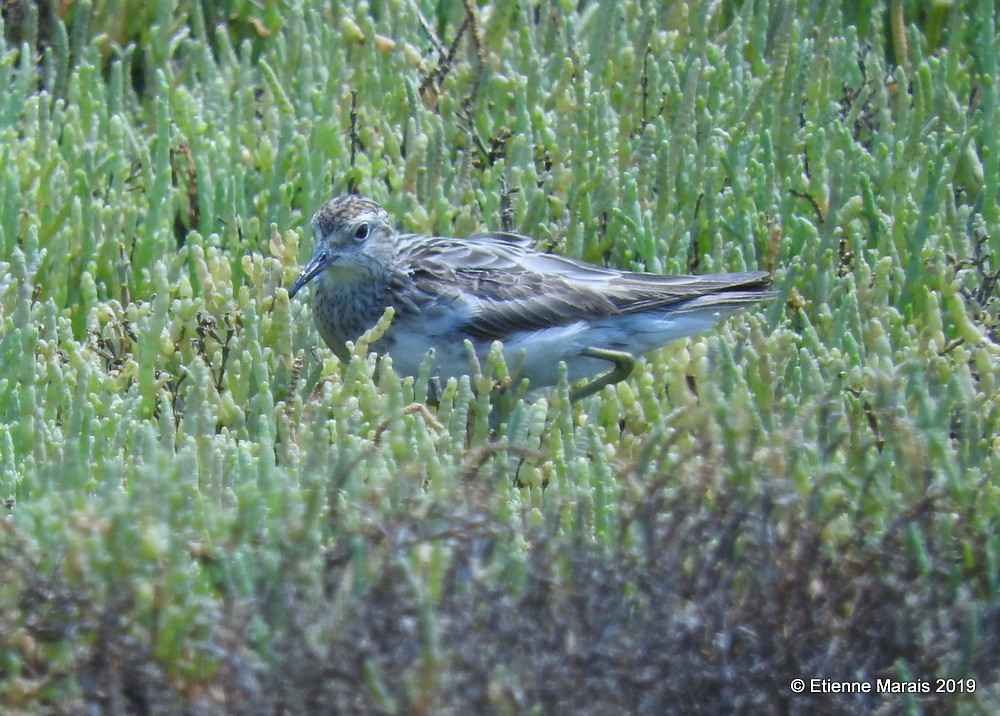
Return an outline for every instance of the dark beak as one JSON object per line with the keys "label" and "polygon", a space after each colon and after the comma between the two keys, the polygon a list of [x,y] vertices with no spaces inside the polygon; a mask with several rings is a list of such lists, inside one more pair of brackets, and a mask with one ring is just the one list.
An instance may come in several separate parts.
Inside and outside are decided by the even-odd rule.
{"label": "dark beak", "polygon": [[330,265],[335,262],[336,256],[329,253],[325,247],[317,246],[309,260],[289,287],[288,292],[289,298],[293,298],[302,288],[314,278],[321,273]]}

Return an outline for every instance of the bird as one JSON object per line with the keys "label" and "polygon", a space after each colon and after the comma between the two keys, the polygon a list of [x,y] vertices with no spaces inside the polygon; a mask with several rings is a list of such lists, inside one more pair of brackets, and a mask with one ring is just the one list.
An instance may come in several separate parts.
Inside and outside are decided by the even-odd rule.
{"label": "bird", "polygon": [[330,198],[312,217],[313,254],[287,289],[290,299],[312,283],[312,313],[320,336],[342,362],[350,359],[347,341],[355,341],[378,322],[388,306],[395,310],[389,329],[369,348],[381,355],[389,354],[397,374],[416,376],[429,351],[433,350],[431,379],[443,380],[469,373],[470,362],[464,343],[468,339],[482,360],[496,341],[501,341],[507,363],[520,359],[518,377],[527,379],[530,390],[558,383],[560,363],[564,363],[571,382],[611,369],[570,394],[573,400],[580,400],[630,376],[638,356],[680,338],[708,330],[727,316],[772,296],[770,275],[765,270],[701,275],[665,275],[619,270],[537,250],[529,237],[501,230],[458,238],[398,232],[386,210],[373,200],[355,193]]}

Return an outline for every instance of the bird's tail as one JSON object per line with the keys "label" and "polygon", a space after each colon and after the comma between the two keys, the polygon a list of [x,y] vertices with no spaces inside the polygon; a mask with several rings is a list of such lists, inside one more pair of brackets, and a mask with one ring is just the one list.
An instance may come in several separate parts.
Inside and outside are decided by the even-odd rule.
{"label": "bird's tail", "polygon": [[703,293],[675,307],[678,313],[692,312],[703,313],[714,308],[719,311],[720,319],[742,308],[773,299],[779,294],[773,289],[770,273],[760,271],[708,275],[704,277]]}

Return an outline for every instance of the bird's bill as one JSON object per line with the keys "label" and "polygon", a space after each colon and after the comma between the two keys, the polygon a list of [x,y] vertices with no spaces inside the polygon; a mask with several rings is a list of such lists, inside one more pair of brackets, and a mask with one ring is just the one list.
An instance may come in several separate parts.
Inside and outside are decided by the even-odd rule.
{"label": "bird's bill", "polygon": [[293,298],[302,288],[314,278],[325,270],[336,259],[324,248],[317,248],[309,260],[289,287],[288,290],[289,298]]}

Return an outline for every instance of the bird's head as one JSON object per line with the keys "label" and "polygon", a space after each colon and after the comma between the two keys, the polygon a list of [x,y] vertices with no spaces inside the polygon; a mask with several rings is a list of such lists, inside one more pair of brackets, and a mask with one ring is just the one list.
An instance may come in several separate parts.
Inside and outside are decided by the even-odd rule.
{"label": "bird's head", "polygon": [[327,275],[332,280],[349,281],[352,277],[357,280],[380,273],[390,265],[396,255],[392,238],[393,228],[386,211],[376,202],[358,195],[346,195],[332,198],[314,214],[311,223],[315,241],[312,255],[288,289],[289,297],[293,296],[317,276]]}

